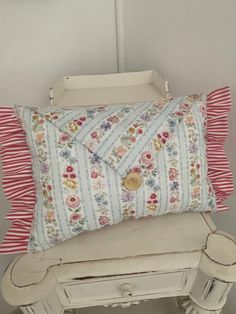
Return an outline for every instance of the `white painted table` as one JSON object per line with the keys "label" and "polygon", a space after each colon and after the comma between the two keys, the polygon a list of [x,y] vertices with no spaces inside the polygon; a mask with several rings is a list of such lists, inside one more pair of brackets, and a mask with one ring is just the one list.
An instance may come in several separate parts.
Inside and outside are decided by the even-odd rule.
{"label": "white painted table", "polygon": [[2,284],[4,297],[10,303],[21,307],[23,313],[52,314],[61,314],[65,309],[86,307],[98,305],[111,306],[119,305],[126,307],[144,300],[166,297],[179,297],[179,307],[188,309],[190,313],[212,314],[220,313],[232,284],[236,279],[236,243],[226,235],[217,232],[209,217],[198,213],[185,213],[183,214],[170,214],[165,216],[153,218],[145,218],[135,221],[129,221],[101,230],[83,234],[42,253],[22,255],[15,259],[6,271]]}
{"label": "white painted table", "polygon": [[[127,221],[105,229],[82,234],[46,251],[33,254],[21,255],[14,259],[7,269],[2,282],[2,294],[10,304],[19,306],[24,313],[47,314],[61,314],[66,310],[76,308],[84,308],[98,305],[115,307],[120,306],[125,308],[142,301],[167,297],[176,297],[179,305],[179,313],[198,314],[219,314],[226,301],[227,295],[232,285],[236,280],[236,245],[234,239],[216,229],[208,214],[193,213],[171,214],[159,217],[145,218],[134,221]],[[165,97],[167,83],[152,71],[139,73],[106,75],[106,76],[65,78],[56,83],[51,92],[51,102],[59,106],[80,105],[87,99],[87,105],[92,104],[99,98],[100,103],[113,103],[127,99],[131,101],[139,101],[141,96],[136,90],[142,90],[145,100],[151,100]]]}

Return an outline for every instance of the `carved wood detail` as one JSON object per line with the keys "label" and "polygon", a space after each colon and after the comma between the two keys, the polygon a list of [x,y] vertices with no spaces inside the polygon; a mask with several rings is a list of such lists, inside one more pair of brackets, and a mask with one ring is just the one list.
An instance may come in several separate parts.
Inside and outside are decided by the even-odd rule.
{"label": "carved wood detail", "polygon": [[177,314],[221,314],[221,309],[217,310],[209,310],[201,308],[193,302],[190,298],[191,297],[185,296],[187,297],[183,297],[177,298],[177,302],[179,309],[179,313]]}

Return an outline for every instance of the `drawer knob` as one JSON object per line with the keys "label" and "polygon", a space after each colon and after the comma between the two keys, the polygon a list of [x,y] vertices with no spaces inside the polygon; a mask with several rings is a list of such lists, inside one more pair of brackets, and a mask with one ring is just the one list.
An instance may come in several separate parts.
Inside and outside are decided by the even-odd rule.
{"label": "drawer knob", "polygon": [[123,284],[120,287],[120,289],[122,297],[129,297],[133,295],[132,286],[131,284],[127,283]]}

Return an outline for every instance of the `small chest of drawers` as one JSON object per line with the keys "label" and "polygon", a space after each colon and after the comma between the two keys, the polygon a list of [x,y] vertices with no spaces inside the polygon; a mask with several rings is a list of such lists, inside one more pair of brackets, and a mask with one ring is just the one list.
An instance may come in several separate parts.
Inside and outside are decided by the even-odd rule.
{"label": "small chest of drawers", "polygon": [[171,295],[182,294],[187,291],[190,270],[186,268],[186,270],[162,273],[158,272],[152,272],[122,275],[118,275],[114,276],[88,279],[79,279],[64,284],[59,288],[58,293],[62,296],[65,306],[84,307],[95,305],[107,305],[117,303],[124,304],[124,305],[131,302],[135,304],[138,301],[145,299],[153,299],[167,294]]}

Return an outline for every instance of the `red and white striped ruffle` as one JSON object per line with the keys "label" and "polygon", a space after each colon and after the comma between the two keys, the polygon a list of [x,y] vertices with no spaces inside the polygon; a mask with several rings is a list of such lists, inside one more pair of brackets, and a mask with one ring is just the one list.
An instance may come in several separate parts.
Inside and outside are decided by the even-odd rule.
{"label": "red and white striped ruffle", "polygon": [[3,186],[5,194],[11,205],[11,209],[5,218],[11,221],[11,225],[0,247],[0,253],[4,254],[26,252],[27,250],[31,227],[34,216],[34,209],[36,197],[35,192],[35,186],[32,171],[32,163],[30,151],[26,141],[26,137],[24,132],[13,108],[11,107],[0,107],[0,154],[2,162],[3,176]]}
{"label": "red and white striped ruffle", "polygon": [[232,100],[231,99],[231,95],[229,87],[225,87],[216,90],[211,93],[207,95],[207,122],[206,135],[207,149],[208,171],[208,176],[211,181],[213,187],[216,195],[217,210],[220,211],[229,210],[228,206],[223,204],[224,200],[230,196],[234,189],[233,184],[233,177],[229,167],[229,163],[226,154],[224,150],[224,143],[226,138],[228,134],[228,113],[231,107]]}

